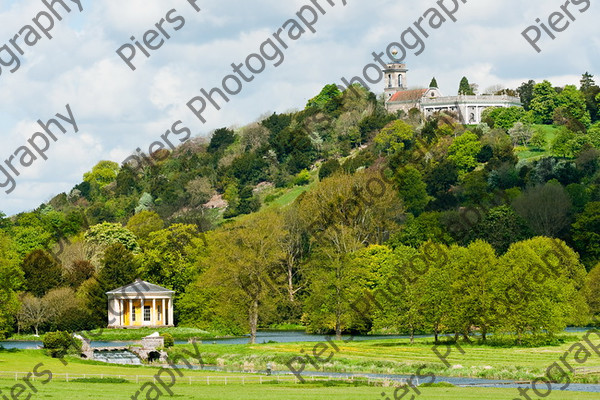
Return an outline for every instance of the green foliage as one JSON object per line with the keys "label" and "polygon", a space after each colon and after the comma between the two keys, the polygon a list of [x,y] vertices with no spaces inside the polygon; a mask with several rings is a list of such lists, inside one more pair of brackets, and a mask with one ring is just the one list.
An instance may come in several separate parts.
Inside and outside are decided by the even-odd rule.
{"label": "green foliage", "polygon": [[379,151],[387,153],[389,155],[397,153],[403,150],[406,146],[414,137],[414,128],[402,120],[395,120],[384,127],[375,138],[374,141]]}
{"label": "green foliage", "polygon": [[552,123],[554,111],[558,105],[558,95],[550,82],[545,80],[541,83],[536,84],[533,89],[533,96],[530,105],[531,110],[533,111],[535,122],[539,124],[548,124]]}
{"label": "green foliage", "polygon": [[150,193],[144,192],[141,196],[135,209],[135,213],[137,214],[144,211],[149,211],[152,207],[154,203],[154,199]]}
{"label": "green foliage", "polygon": [[167,332],[164,332],[160,334],[164,339],[164,347],[166,348],[173,347],[175,343],[174,338],[171,334]]}
{"label": "green foliage", "polygon": [[294,185],[303,186],[309,184],[311,176],[309,171],[305,169],[301,171],[295,176],[294,181]]}
{"label": "green foliage", "polygon": [[99,188],[102,188],[116,180],[120,168],[118,163],[110,161],[101,161],[94,166],[90,172],[86,172],[83,177],[84,182],[88,183]]}
{"label": "green foliage", "polygon": [[319,170],[318,176],[319,180],[322,180],[332,175],[341,169],[341,165],[337,159],[332,159],[324,162]]}
{"label": "green foliage", "polygon": [[460,82],[458,91],[458,95],[473,95],[475,94],[472,89],[471,85],[469,83],[468,79],[465,77],[463,77]]}
{"label": "green foliage", "polygon": [[520,120],[524,117],[525,113],[521,107],[511,107],[501,107],[489,108],[483,111],[482,120],[488,124],[490,128],[501,128],[505,130],[509,130]]}
{"label": "green foliage", "polygon": [[535,81],[530,80],[527,82],[522,84],[517,90],[522,104],[525,111],[530,111],[530,104],[533,98],[534,94]]}
{"label": "green foliage", "polygon": [[477,136],[473,132],[467,131],[455,139],[448,149],[448,160],[454,163],[462,173],[467,172],[473,169],[478,165],[477,156],[481,150],[482,145]]}
{"label": "green foliage", "polygon": [[340,105],[341,96],[342,94],[336,84],[329,84],[324,87],[319,94],[308,101],[306,107],[311,108],[313,107],[324,110],[328,112],[332,112],[336,110]]}
{"label": "green foliage", "polygon": [[0,303],[3,307],[0,307],[0,337],[4,337],[11,329],[13,318],[17,311],[19,306],[16,292],[21,286],[23,282],[23,273],[19,266],[19,257],[12,238],[0,229]]}
{"label": "green foliage", "polygon": [[93,245],[97,245],[103,248],[118,243],[124,246],[128,251],[139,252],[139,246],[137,242],[137,239],[134,234],[120,224],[118,223],[109,223],[105,222],[103,223],[92,226],[84,235],[86,242]]}
{"label": "green foliage", "polygon": [[150,211],[141,211],[135,215],[130,218],[126,226],[126,228],[130,231],[137,237],[141,239],[146,239],[150,233],[160,230],[164,227],[164,222],[156,212]]}
{"label": "green foliage", "polygon": [[44,295],[50,290],[59,286],[62,282],[62,270],[60,266],[52,257],[42,250],[36,250],[26,256],[21,265],[24,275],[27,290],[36,296],[40,297]]}
{"label": "green foliage", "polygon": [[207,151],[211,153],[216,153],[224,150],[229,146],[235,142],[236,138],[234,131],[226,128],[219,128],[214,131],[211,138]]}
{"label": "green foliage", "polygon": [[578,215],[572,227],[572,235],[575,246],[580,252],[584,261],[590,266],[593,265],[600,260],[600,202],[591,202],[586,205],[583,213]]}
{"label": "green foliage", "polygon": [[436,79],[437,78],[433,77],[429,85],[430,88],[438,88],[438,84]]}
{"label": "green foliage", "polygon": [[414,214],[418,214],[423,211],[431,199],[426,192],[427,187],[420,172],[412,166],[407,166],[397,169],[395,178],[400,197],[404,202],[406,210]]}
{"label": "green foliage", "polygon": [[64,331],[48,332],[44,335],[43,342],[44,349],[47,349],[51,357],[56,358],[61,358],[68,354],[74,353],[76,354],[80,353],[82,344],[81,340],[75,338],[67,332]]}

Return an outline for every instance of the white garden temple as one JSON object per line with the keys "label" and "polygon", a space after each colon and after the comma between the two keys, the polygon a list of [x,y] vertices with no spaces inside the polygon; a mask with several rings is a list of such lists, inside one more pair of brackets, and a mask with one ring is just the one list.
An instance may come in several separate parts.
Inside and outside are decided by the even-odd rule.
{"label": "white garden temple", "polygon": [[173,296],[175,292],[157,285],[137,279],[135,282],[113,290],[106,293],[108,297],[108,328],[128,328],[151,327],[174,326],[173,319]]}

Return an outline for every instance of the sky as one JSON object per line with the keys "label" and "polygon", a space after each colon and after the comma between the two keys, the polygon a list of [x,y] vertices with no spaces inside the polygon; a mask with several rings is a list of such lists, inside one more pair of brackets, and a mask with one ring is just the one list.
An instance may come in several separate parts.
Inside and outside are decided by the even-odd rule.
{"label": "sky", "polygon": [[[372,52],[384,52],[390,42],[410,43],[410,36],[403,34],[411,26],[425,44],[421,53],[407,48],[408,87],[426,87],[434,75],[444,95],[455,95],[463,75],[482,90],[495,85],[514,88],[528,80],[549,80],[556,86],[578,84],[582,73],[600,74],[600,41],[595,24],[600,16],[600,5],[586,0],[562,0],[494,1],[490,0],[445,0],[440,3],[433,0],[223,0],[130,0],[123,2],[104,0],[80,0],[81,12],[76,0],[63,0],[71,12],[57,5],[58,20],[41,0],[0,0],[0,166],[14,177],[15,186],[11,193],[5,193],[11,186],[0,188],[0,210],[9,215],[35,208],[62,192],[68,193],[99,160],[121,162],[139,147],[144,151],[178,120],[196,136],[207,136],[218,127],[241,127],[271,113],[301,109],[324,85],[362,74],[364,65],[373,62]],[[264,71],[242,85],[242,89],[218,110],[208,104],[203,124],[185,104],[204,89],[222,88],[222,79],[232,73],[232,63],[243,63],[249,54],[258,53],[262,43],[302,10],[305,20],[312,18],[307,4],[316,10],[315,1],[325,12],[309,30],[293,41],[283,33],[288,49],[282,50],[284,59],[278,66],[267,60]],[[11,161],[19,175],[11,171],[6,162],[22,146],[32,147],[27,141],[41,129],[37,121],[53,118],[63,122],[66,133],[58,132],[43,156],[31,150],[37,159],[27,158],[29,166],[20,165],[25,149]],[[156,47],[162,37],[165,43],[146,57],[138,47],[133,61],[134,72],[116,52],[121,46],[132,43],[131,36],[142,43],[147,31],[153,29],[161,36],[150,43]],[[413,25],[431,8],[436,8],[447,20],[436,29],[427,24],[433,12],[421,24],[428,38]],[[539,54],[521,34],[532,24],[540,31]],[[75,119],[78,131],[55,115],[68,117],[67,103]],[[49,40],[33,20],[45,28],[51,24],[42,12],[54,18]],[[5,45],[20,59],[20,67],[12,73],[11,57]],[[160,25],[170,38],[164,38],[155,25],[169,14],[171,19]],[[377,95],[383,90],[383,82],[370,86]],[[452,12],[456,1],[455,23],[441,6]],[[556,39],[551,38],[536,22],[538,18]],[[12,44],[21,44],[22,56]],[[128,58],[129,47],[121,51]],[[31,28],[41,36],[37,41]]]}

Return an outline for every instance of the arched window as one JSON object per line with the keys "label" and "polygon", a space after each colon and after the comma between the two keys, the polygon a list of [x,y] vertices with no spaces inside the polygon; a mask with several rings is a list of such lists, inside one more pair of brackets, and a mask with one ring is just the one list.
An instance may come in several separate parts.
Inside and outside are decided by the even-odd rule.
{"label": "arched window", "polygon": [[390,73],[388,76],[388,88],[391,88],[392,86],[392,76]]}
{"label": "arched window", "polygon": [[403,86],[402,79],[402,75],[398,75],[398,87],[402,87]]}

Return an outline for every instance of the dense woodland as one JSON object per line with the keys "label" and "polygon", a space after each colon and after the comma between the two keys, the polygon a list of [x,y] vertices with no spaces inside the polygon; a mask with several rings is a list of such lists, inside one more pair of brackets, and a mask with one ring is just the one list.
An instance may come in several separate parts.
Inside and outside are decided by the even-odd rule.
{"label": "dense woodland", "polygon": [[[488,109],[480,126],[463,126],[451,112],[424,119],[417,109],[392,115],[386,112],[381,99],[357,85],[342,93],[329,84],[300,111],[270,115],[241,128],[215,130],[209,139],[193,138],[172,152],[162,150],[147,157],[144,166],[100,161],[69,193],[61,193],[32,211],[0,219],[0,332],[6,336],[16,332],[71,331],[106,326],[106,292],[140,278],[176,291],[175,311],[178,323],[221,333],[254,333],[258,327],[302,323],[311,332],[418,333],[469,335],[477,331],[483,341],[489,332],[514,332],[520,341],[528,335],[555,334],[571,324],[586,324],[600,309],[600,89],[586,72],[579,86],[556,87],[548,81],[523,83],[517,90],[497,88],[494,92],[520,96],[524,108]],[[463,94],[472,89],[466,82],[460,82]]]}

